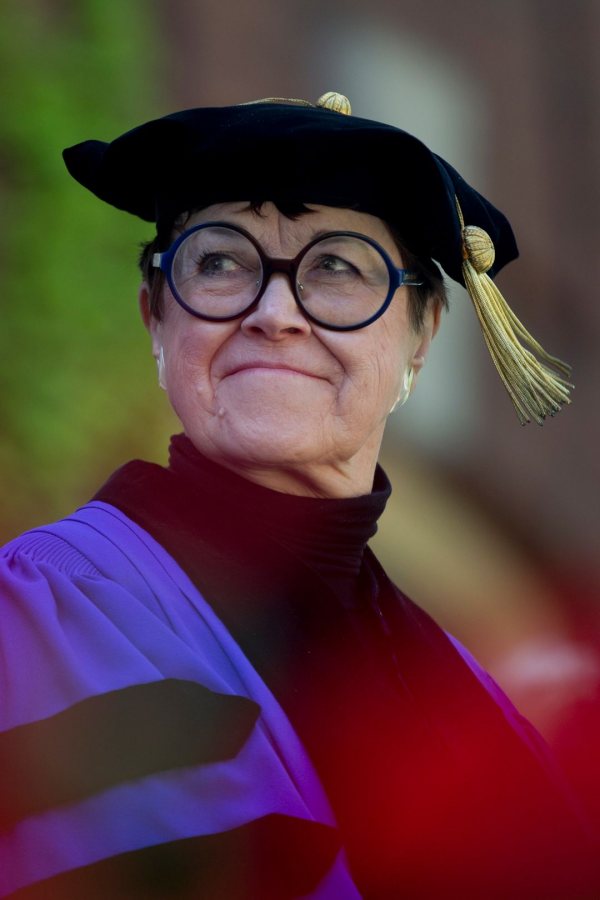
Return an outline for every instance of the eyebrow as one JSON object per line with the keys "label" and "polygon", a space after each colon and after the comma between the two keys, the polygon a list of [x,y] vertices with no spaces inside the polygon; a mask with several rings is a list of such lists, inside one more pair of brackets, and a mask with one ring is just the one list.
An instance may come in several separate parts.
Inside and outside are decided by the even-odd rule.
{"label": "eyebrow", "polygon": [[[337,235],[351,229],[340,229],[324,228],[318,230],[311,235],[307,237],[304,246],[314,241],[330,235]],[[218,220],[222,225],[236,227],[246,227],[245,223],[240,223],[227,218]],[[262,247],[263,245],[260,238],[249,229],[247,229],[254,238]],[[213,220],[208,219],[195,223],[195,225],[207,224]],[[369,235],[365,235],[361,232],[352,232],[359,236],[370,237]],[[179,231],[180,234],[187,230],[187,227],[183,227]],[[283,257],[286,259],[293,259],[293,257]],[[188,226],[192,228],[196,226]],[[374,237],[370,239],[376,240]]]}

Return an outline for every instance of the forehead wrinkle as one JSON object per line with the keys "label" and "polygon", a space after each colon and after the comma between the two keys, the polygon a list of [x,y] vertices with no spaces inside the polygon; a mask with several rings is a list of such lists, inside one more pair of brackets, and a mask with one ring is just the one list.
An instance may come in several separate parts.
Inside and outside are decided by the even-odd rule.
{"label": "forehead wrinkle", "polygon": [[[300,214],[296,217],[291,218],[280,211],[271,201],[267,201],[261,210],[254,210],[246,207],[239,210],[241,220],[233,224],[239,224],[252,234],[267,254],[275,258],[293,258],[312,238],[312,232],[309,227],[311,217],[309,213]],[[264,207],[268,208],[267,212],[263,212]]]}
{"label": "forehead wrinkle", "polygon": [[[280,212],[271,200],[265,203],[262,210],[251,210],[247,201],[232,202],[228,201],[196,211],[188,217],[185,227],[211,220],[228,222],[243,228],[253,235],[267,254],[276,258],[293,258],[308,243],[315,238],[335,231],[353,231],[373,238],[385,248],[392,259],[402,264],[397,246],[386,222],[371,215],[348,209],[307,204],[309,211],[292,219]],[[320,227],[324,218],[329,220],[324,227]],[[348,217],[353,218],[358,217],[359,221],[347,221]]]}

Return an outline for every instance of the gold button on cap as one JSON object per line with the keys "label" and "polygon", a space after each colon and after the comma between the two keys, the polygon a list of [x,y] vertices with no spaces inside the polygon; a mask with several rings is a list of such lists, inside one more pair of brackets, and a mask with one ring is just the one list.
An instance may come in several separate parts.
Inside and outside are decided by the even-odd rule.
{"label": "gold button on cap", "polygon": [[351,104],[347,97],[342,94],[335,92],[326,92],[317,100],[316,105],[318,107],[329,109],[345,115],[351,115]]}

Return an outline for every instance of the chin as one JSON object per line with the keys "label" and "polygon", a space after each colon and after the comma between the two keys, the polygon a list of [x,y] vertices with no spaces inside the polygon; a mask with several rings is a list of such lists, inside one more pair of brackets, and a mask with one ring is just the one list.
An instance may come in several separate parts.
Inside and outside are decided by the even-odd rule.
{"label": "chin", "polygon": [[300,429],[275,428],[271,424],[263,430],[254,427],[251,433],[232,435],[218,443],[217,450],[221,452],[222,457],[240,466],[274,468],[287,468],[311,464],[324,459],[325,453],[322,445],[307,438],[307,431]]}

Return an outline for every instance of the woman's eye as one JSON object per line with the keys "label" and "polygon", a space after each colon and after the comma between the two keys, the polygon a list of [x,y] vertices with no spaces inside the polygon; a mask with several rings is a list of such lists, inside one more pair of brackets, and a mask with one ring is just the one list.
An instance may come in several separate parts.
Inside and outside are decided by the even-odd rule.
{"label": "woman's eye", "polygon": [[352,264],[338,256],[332,255],[326,255],[328,256],[323,256],[316,260],[315,268],[330,274],[357,274],[357,270]]}
{"label": "woman's eye", "polygon": [[221,253],[212,252],[197,259],[197,267],[200,274],[213,275],[226,275],[238,271],[240,265],[231,256]]}

